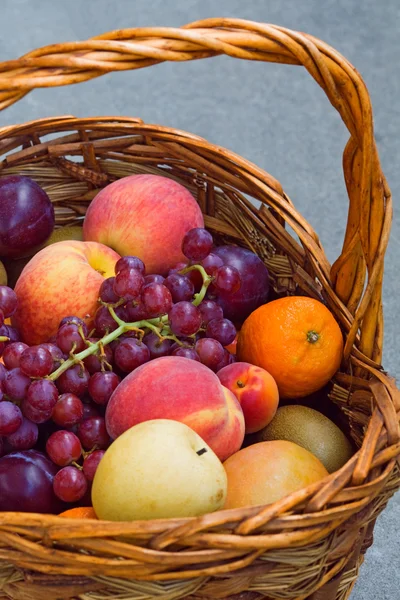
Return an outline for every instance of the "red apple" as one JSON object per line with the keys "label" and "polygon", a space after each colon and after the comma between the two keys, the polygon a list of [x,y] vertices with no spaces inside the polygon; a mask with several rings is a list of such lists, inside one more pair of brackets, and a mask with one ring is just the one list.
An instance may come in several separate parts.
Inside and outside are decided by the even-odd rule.
{"label": "red apple", "polygon": [[28,263],[23,270],[15,286],[15,291],[18,297],[18,308],[12,319],[12,324],[17,327],[23,340],[30,345],[39,344],[46,341],[57,332],[58,326],[63,317],[73,315],[86,319],[89,329],[98,305],[97,301],[100,287],[104,279],[113,276],[115,264],[120,257],[115,251],[99,243],[74,241],[70,240],[53,244],[38,252]]}
{"label": "red apple", "polygon": [[218,371],[217,375],[223,385],[234,393],[240,404],[243,411],[245,422],[245,430],[246,434],[257,432],[270,423],[274,416],[278,407],[279,399],[279,394],[277,385],[273,377],[264,369],[245,362],[237,362],[224,367]]}
{"label": "red apple", "polygon": [[187,189],[178,183],[166,177],[145,174],[128,176],[114,182],[103,189],[92,201],[86,215],[83,228],[84,239],[103,243],[116,250],[119,254],[138,256],[145,264],[147,273],[158,273],[163,275],[178,262],[183,261],[187,262],[181,251],[182,240],[187,231],[196,227],[204,227],[203,217],[197,202]]}

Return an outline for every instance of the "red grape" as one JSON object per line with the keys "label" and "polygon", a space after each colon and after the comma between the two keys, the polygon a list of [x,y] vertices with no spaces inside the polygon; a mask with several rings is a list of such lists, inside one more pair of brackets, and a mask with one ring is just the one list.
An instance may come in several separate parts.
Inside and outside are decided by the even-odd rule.
{"label": "red grape", "polygon": [[166,279],[164,285],[170,290],[173,302],[176,303],[182,301],[188,301],[192,299],[195,291],[194,286],[191,280],[185,275],[181,275],[177,273],[171,273]]}
{"label": "red grape", "polygon": [[157,283],[151,283],[144,287],[142,291],[142,298],[146,312],[151,317],[156,317],[164,314],[168,312],[172,305],[172,297],[170,291],[165,285]]}
{"label": "red grape", "polygon": [[224,315],[223,316],[223,311],[221,307],[215,302],[213,300],[205,299],[199,305],[199,309],[202,316],[202,324],[207,325],[211,320],[216,319],[222,319]]}
{"label": "red grape", "polygon": [[2,401],[0,404],[0,436],[7,436],[15,432],[19,429],[22,424],[23,420],[23,416],[19,407],[11,402],[7,401]]}
{"label": "red grape", "polygon": [[221,319],[214,319],[209,322],[206,329],[206,336],[214,339],[220,342],[222,346],[227,346],[233,342],[235,338],[237,333],[235,325],[228,319],[223,318]]}
{"label": "red grape", "polygon": [[88,371],[79,364],[71,367],[61,374],[57,381],[57,386],[61,393],[72,393],[80,397],[87,391],[90,376]]}
{"label": "red grape", "polygon": [[148,314],[145,306],[143,302],[142,298],[138,298],[133,301],[126,304],[125,308],[126,312],[126,317],[128,323],[136,322],[147,318]]}
{"label": "red grape", "polygon": [[144,286],[148,285],[151,283],[158,283],[163,284],[165,280],[165,279],[162,275],[156,274],[149,274],[144,277]]}
{"label": "red grape", "polygon": [[188,266],[188,262],[178,262],[175,266],[170,269],[169,268],[168,275],[169,275],[173,273],[177,273],[182,270],[186,268]]}
{"label": "red grape", "polygon": [[57,465],[63,467],[79,459],[82,453],[81,443],[78,437],[73,432],[64,430],[59,430],[50,435],[46,444],[46,451],[50,459]]}
{"label": "red grape", "polygon": [[81,335],[79,330],[79,326],[74,323],[64,323],[58,330],[56,339],[57,345],[61,350],[64,354],[68,355],[72,350],[76,353],[79,353],[87,347],[84,340]]}
{"label": "red grape", "polygon": [[0,383],[3,382],[6,376],[7,371],[3,363],[0,362]]}
{"label": "red grape", "polygon": [[217,269],[214,275],[214,280],[213,284],[217,291],[226,292],[224,293],[233,294],[239,290],[241,283],[241,279],[239,271],[234,267],[227,265],[223,265]]}
{"label": "red grape", "polygon": [[56,344],[47,342],[49,343],[42,343],[41,346],[49,351],[52,357],[53,361],[53,363],[52,372],[58,368],[61,364],[65,357],[64,353],[61,350]]}
{"label": "red grape", "polygon": [[[99,352],[95,354],[90,355],[83,360],[84,364],[89,373],[93,374],[102,370],[102,362],[105,361],[109,364],[113,364],[113,354],[112,350],[108,344],[102,348],[104,348],[104,358],[101,357]],[[94,343],[98,341],[98,338],[89,338],[90,342]]]}
{"label": "red grape", "polygon": [[53,490],[53,480],[58,468],[41,452],[34,450],[27,450],[19,452],[13,452],[0,459],[0,511],[10,511],[44,513],[59,513],[61,509],[61,504],[55,496]]}
{"label": "red grape", "polygon": [[100,306],[96,312],[94,320],[94,324],[97,332],[100,337],[104,336],[104,335],[117,329],[118,324],[112,316],[106,306]]}
{"label": "red grape", "polygon": [[116,387],[117,387],[121,380],[115,372],[97,372],[90,377],[88,388],[89,393],[94,402],[103,405],[107,403]]}
{"label": "red grape", "polygon": [[105,453],[105,450],[95,450],[86,456],[83,463],[83,472],[86,478],[89,482],[93,481],[95,473],[100,462]]}
{"label": "red grape", "polygon": [[56,385],[50,380],[43,379],[33,381],[29,387],[25,398],[22,403],[22,409],[24,416],[36,423],[41,423],[45,422],[51,418],[53,409],[57,402],[58,398],[58,391]]}
{"label": "red grape", "polygon": [[161,340],[154,332],[150,332],[152,333],[146,335],[143,340],[150,352],[150,359],[153,359],[168,355],[171,349],[172,341],[168,339]]}
{"label": "red grape", "polygon": [[2,311],[5,318],[7,318],[13,315],[17,308],[18,301],[17,296],[14,290],[7,286],[0,286],[0,308]]}
{"label": "red grape", "polygon": [[145,266],[142,260],[135,256],[124,256],[118,260],[115,266],[115,273],[116,275],[125,269],[129,269],[131,268],[136,269],[143,275],[145,275]]}
{"label": "red grape", "polygon": [[118,297],[123,298],[127,301],[135,299],[139,295],[144,284],[144,277],[138,269],[132,268],[125,268],[116,275],[113,287],[114,292]]}
{"label": "red grape", "polygon": [[84,403],[83,406],[83,414],[82,421],[92,417],[98,417],[100,416],[98,411],[95,405],[91,403]]}
{"label": "red grape", "polygon": [[236,362],[236,360],[235,356],[228,351],[229,350],[224,349],[224,356],[222,360],[218,365],[216,369],[216,373],[217,372],[226,366],[227,366],[235,362]]}
{"label": "red grape", "polygon": [[213,276],[214,276],[218,268],[222,266],[224,264],[222,259],[216,254],[212,252],[201,262],[201,263],[208,275]]}
{"label": "red grape", "polygon": [[99,295],[102,301],[106,303],[110,303],[113,304],[119,302],[119,297],[115,293],[113,287],[115,281],[115,277],[106,278],[102,283],[100,288]]}
{"label": "red grape", "polygon": [[85,450],[91,450],[96,446],[97,449],[103,449],[107,447],[111,441],[106,429],[104,417],[97,416],[99,417],[90,417],[80,422],[77,428],[77,434]]}
{"label": "red grape", "polygon": [[86,324],[82,318],[75,316],[67,316],[62,319],[59,325],[59,329],[60,328],[64,325],[69,324],[74,324],[78,327],[81,327],[84,337],[87,337],[88,333],[87,325]]}
{"label": "red grape", "polygon": [[4,313],[0,308],[0,325],[1,327],[4,323],[5,317],[4,318]]}
{"label": "red grape", "polygon": [[201,362],[209,368],[214,371],[216,370],[219,364],[224,358],[224,349],[220,343],[216,340],[209,338],[203,338],[196,341],[195,349],[199,356]]}
{"label": "red grape", "polygon": [[200,358],[195,349],[193,348],[178,346],[178,347],[174,349],[171,353],[172,356],[178,356],[198,361],[200,361]]}
{"label": "red grape", "polygon": [[202,318],[201,314],[198,308],[191,303],[186,301],[183,301],[173,305],[168,314],[168,319],[169,317],[171,331],[178,336],[189,336],[195,334],[201,326]]}
{"label": "red grape", "polygon": [[30,421],[26,418],[23,419],[21,426],[13,433],[7,436],[7,442],[13,449],[18,450],[28,450],[32,448],[36,445],[38,438],[38,426]]}
{"label": "red grape", "polygon": [[53,489],[56,496],[61,500],[65,502],[76,502],[85,496],[88,486],[87,481],[82,471],[75,467],[71,466],[66,466],[58,471],[53,480]]}
{"label": "red grape", "polygon": [[17,342],[21,341],[20,336],[18,330],[14,327],[8,325],[2,327],[6,327],[6,334],[8,338],[9,336],[9,342],[7,343]]}
{"label": "red grape", "polygon": [[58,425],[62,427],[70,427],[77,424],[83,417],[84,413],[84,406],[80,399],[75,394],[67,393],[59,396],[58,400],[53,409],[52,414],[52,420]]}
{"label": "red grape", "polygon": [[0,179],[0,256],[20,257],[41,244],[48,238],[53,230],[55,221],[54,209],[46,192],[34,181],[28,177],[15,175],[11,175]]}
{"label": "red grape", "polygon": [[53,368],[53,359],[49,351],[40,345],[27,348],[22,354],[20,358],[20,368],[25,374],[31,377],[44,377],[50,374]]}
{"label": "red grape", "polygon": [[195,262],[205,259],[212,249],[213,241],[212,235],[204,228],[193,228],[186,233],[182,242],[182,251],[185,257]]}
{"label": "red grape", "polygon": [[6,376],[3,383],[3,390],[6,395],[13,401],[22,401],[26,394],[31,382],[30,378],[22,372],[20,368],[15,368],[7,372]]}
{"label": "red grape", "polygon": [[22,353],[30,347],[26,344],[20,341],[16,342],[8,343],[4,350],[2,358],[5,366],[8,370],[16,368],[20,366],[20,360]]}
{"label": "red grape", "polygon": [[224,316],[235,322],[242,322],[257,308],[267,302],[269,290],[269,275],[267,269],[259,257],[249,250],[235,246],[219,246],[212,251],[223,260],[224,264],[234,267],[239,271],[241,279],[241,285],[239,290],[235,294],[219,291],[216,301],[223,307]]}
{"label": "red grape", "polygon": [[150,360],[150,352],[147,346],[142,341],[132,338],[121,339],[114,352],[114,357],[115,363],[120,370],[126,373],[129,373],[139,366]]}

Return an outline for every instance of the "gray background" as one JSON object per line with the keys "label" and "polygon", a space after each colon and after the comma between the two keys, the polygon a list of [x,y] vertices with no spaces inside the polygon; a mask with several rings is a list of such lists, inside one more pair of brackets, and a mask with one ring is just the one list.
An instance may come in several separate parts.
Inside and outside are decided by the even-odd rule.
{"label": "gray background", "polygon": [[[341,167],[341,155],[348,137],[345,127],[323,93],[303,68],[248,62],[219,57],[191,63],[164,64],[138,71],[112,74],[78,86],[36,91],[0,115],[0,126],[51,115],[72,114],[77,116],[116,115],[138,116],[147,121],[190,131],[239,153],[275,176],[303,214],[319,233],[329,259],[333,261],[340,252],[346,218],[347,202]],[[0,61],[15,58],[32,49],[52,43],[80,40],[114,29],[141,26],[179,26],[194,20],[215,16],[228,16],[272,23],[310,33],[324,40],[346,56],[361,73],[371,93],[375,119],[375,127],[383,168],[393,192],[395,215],[385,269],[384,306],[386,319],[384,365],[394,375],[400,375],[397,338],[400,332],[397,313],[399,285],[397,268],[400,263],[400,221],[397,205],[400,189],[399,151],[400,117],[400,0],[323,0],[163,0],[96,0],[69,0],[65,2],[50,0],[0,0]],[[400,493],[391,502],[378,522],[374,546],[370,549],[351,600],[379,600],[400,598]]]}

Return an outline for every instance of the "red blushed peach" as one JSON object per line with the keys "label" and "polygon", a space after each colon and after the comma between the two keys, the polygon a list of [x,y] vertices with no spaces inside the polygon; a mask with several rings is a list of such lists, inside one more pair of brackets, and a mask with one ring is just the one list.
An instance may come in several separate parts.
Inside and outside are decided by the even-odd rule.
{"label": "red blushed peach", "polygon": [[218,456],[220,460],[224,460],[240,449],[244,438],[244,419],[242,410],[233,393],[222,386],[217,376],[201,363],[182,357],[167,356],[153,360],[137,368],[126,377],[115,390],[107,406],[106,413],[106,424],[108,433],[114,439],[136,424],[155,419],[169,419],[179,421],[186,424],[199,434]]}
{"label": "red blushed peach", "polygon": [[114,275],[114,267],[120,256],[110,248],[98,243],[74,241],[70,240],[56,243],[43,249],[34,256],[24,268],[14,288],[18,298],[18,307],[11,323],[18,328],[24,342],[30,345],[39,344],[47,340],[56,333],[60,322],[63,317],[72,315],[85,318],[89,328],[98,305],[97,301],[100,287],[104,279]]}
{"label": "red blushed peach", "polygon": [[248,363],[242,362],[238,362],[229,365],[221,369],[217,374],[223,386],[229,389],[235,395],[239,402],[243,411],[245,422],[245,434],[257,432],[270,423],[274,416],[278,407],[279,399],[279,394],[277,384],[271,375],[266,370]]}
{"label": "red blushed peach", "polygon": [[128,176],[114,182],[102,190],[91,203],[87,212],[83,227],[84,239],[103,243],[113,248],[121,255],[136,255],[145,263],[147,273],[158,273],[163,275],[180,261],[187,261],[181,251],[183,237],[191,228],[204,227],[204,220],[199,206],[188,190],[177,182],[165,177],[144,174]]}

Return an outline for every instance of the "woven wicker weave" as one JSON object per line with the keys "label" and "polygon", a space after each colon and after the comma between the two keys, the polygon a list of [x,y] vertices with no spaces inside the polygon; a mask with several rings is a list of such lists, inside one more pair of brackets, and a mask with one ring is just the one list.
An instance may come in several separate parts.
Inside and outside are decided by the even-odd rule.
{"label": "woven wicker weave", "polygon": [[[342,159],[350,206],[342,255],[331,267],[314,230],[297,211],[277,180],[243,158],[194,135],[161,126],[147,125],[139,119],[110,117],[80,119],[69,117],[50,118],[0,129],[0,177],[13,173],[30,175],[46,189],[55,206],[58,226],[81,222],[88,205],[99,190],[113,180],[137,172],[164,174],[184,184],[198,198],[207,226],[219,240],[245,245],[262,257],[271,272],[275,293],[300,293],[323,299],[340,323],[346,339],[343,365],[329,388],[330,405],[338,407],[341,419],[359,450],[339,472],[272,505],[217,512],[198,518],[119,523],[86,520],[76,521],[45,515],[0,513],[0,597],[22,600],[73,598],[104,600],[108,598],[138,599],[216,598],[255,599],[342,600],[349,596],[365,551],[371,543],[374,521],[400,483],[399,468],[396,461],[400,453],[399,419],[400,393],[381,366],[383,327],[381,295],[384,257],[392,216],[391,194],[381,169],[374,139],[371,106],[365,83],[349,62],[329,46],[314,37],[275,26],[233,19],[211,19],[179,28],[147,28],[116,31],[82,42],[50,46],[0,65],[0,109],[10,105],[35,88],[71,84],[97,77],[110,71],[135,69],[166,61],[184,61],[224,54],[238,58],[305,66],[339,112],[351,135]],[[298,234],[298,242],[285,230],[285,222]]]}

